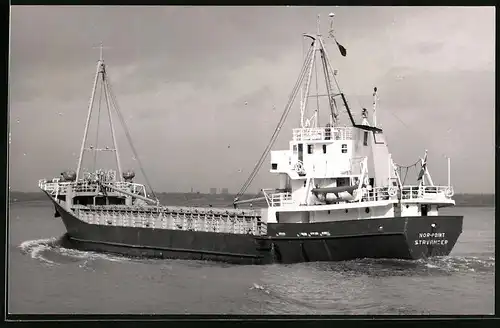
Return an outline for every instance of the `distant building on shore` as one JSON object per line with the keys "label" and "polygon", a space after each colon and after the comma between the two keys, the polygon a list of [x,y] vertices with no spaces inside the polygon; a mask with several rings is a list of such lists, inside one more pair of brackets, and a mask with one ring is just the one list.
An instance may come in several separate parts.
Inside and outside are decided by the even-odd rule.
{"label": "distant building on shore", "polygon": [[221,188],[221,194],[227,195],[228,194],[229,194],[228,188]]}
{"label": "distant building on shore", "polygon": [[217,194],[217,188],[210,188],[210,194],[214,194],[213,195]]}

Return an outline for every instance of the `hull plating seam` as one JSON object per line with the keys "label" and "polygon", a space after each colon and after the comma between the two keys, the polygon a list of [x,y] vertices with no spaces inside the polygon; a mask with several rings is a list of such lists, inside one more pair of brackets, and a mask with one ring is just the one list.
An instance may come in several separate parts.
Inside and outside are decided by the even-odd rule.
{"label": "hull plating seam", "polygon": [[155,246],[133,245],[113,242],[95,241],[78,238],[70,237],[70,239],[80,242],[87,243],[100,244],[114,246],[134,248],[141,249],[149,249],[169,251],[191,253],[196,253],[212,255],[217,255],[234,257],[249,258],[262,258],[262,256],[252,255],[248,254],[230,253],[225,252],[209,251],[188,249],[176,248],[171,248]]}
{"label": "hull plating seam", "polygon": [[272,237],[255,237],[256,239],[260,239],[283,240],[300,240],[304,241],[311,240],[323,240],[334,239],[355,238],[366,237],[381,236],[404,235],[401,231],[400,233],[369,233],[357,234],[347,235],[325,236],[321,236],[299,237],[278,237],[280,236]]}

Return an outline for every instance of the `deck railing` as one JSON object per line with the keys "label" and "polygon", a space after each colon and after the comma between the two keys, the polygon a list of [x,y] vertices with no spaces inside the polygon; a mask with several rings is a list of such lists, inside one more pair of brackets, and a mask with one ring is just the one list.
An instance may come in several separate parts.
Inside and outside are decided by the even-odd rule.
{"label": "deck railing", "polygon": [[336,140],[353,140],[353,128],[349,127],[337,127],[333,128],[325,127],[319,128],[297,128],[292,131],[294,141],[313,141]]}
{"label": "deck railing", "polygon": [[425,186],[421,187],[417,186],[404,186],[401,191],[401,197],[404,201],[404,199],[423,199],[446,198],[451,198],[454,194],[452,188],[447,186]]}
{"label": "deck railing", "polygon": [[274,190],[270,189],[264,189],[263,192],[265,197],[268,204],[268,206],[273,207],[289,205],[293,205],[294,203],[293,199],[292,198],[292,194],[289,192],[271,192]]}
{"label": "deck railing", "polygon": [[[66,181],[62,182],[58,179],[48,180],[42,178],[39,182],[39,188],[48,192],[52,194],[57,194],[62,195],[66,194],[70,185],[71,185],[73,192],[78,193],[97,193],[101,191],[101,187],[95,182],[86,180],[75,182],[76,181],[70,182]],[[106,182],[109,184],[118,189],[140,195],[146,196],[145,186],[141,184],[128,182],[116,181],[114,182]],[[110,188],[104,187],[104,190],[111,193],[115,191]]]}
{"label": "deck railing", "polygon": [[[417,186],[405,186],[400,190],[395,187],[376,187],[369,190],[365,188],[360,202],[365,202],[380,201],[392,199],[397,199],[400,197],[402,201],[408,201],[415,200],[424,201],[435,200],[450,201],[454,194],[452,188],[447,186],[425,186],[421,187]],[[277,207],[291,205],[297,205],[290,192],[274,192],[271,189],[263,190],[269,207]],[[360,201],[345,201],[351,203],[355,203]]]}
{"label": "deck railing", "polygon": [[453,195],[453,189],[447,186],[403,186],[400,191],[395,187],[377,187],[370,190],[366,190],[361,200],[362,202],[367,201],[376,201],[401,198],[401,200],[422,200],[445,199],[450,199]]}
{"label": "deck railing", "polygon": [[261,216],[257,211],[227,210],[223,212],[195,212],[193,208],[181,207],[170,207],[104,206],[74,206],[73,209],[76,215],[86,223],[98,225],[123,226],[147,228],[179,230],[213,232],[237,234],[267,235],[267,226],[265,222],[261,222]]}

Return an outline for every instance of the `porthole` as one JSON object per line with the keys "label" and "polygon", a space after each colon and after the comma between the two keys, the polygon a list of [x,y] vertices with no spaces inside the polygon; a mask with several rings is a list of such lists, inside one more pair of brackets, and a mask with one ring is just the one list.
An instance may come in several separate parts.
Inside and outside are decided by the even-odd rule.
{"label": "porthole", "polygon": [[370,212],[370,208],[365,208],[365,213],[369,213]]}

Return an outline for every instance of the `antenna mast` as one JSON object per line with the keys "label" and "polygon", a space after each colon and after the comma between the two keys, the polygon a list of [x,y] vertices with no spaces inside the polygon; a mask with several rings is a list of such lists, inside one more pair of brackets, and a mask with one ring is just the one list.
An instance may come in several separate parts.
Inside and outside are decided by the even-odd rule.
{"label": "antenna mast", "polygon": [[373,98],[373,123],[374,127],[377,127],[377,117],[376,113],[377,105],[377,87],[374,87]]}
{"label": "antenna mast", "polygon": [[[103,56],[103,45],[101,41],[100,48],[100,56],[97,65],[95,78],[90,101],[88,111],[84,133],[80,151],[76,175],[76,182],[80,178],[82,161],[83,161],[83,156],[85,151],[114,151],[118,172],[117,180],[122,182],[122,171],[119,154],[111,112],[111,108],[109,98],[109,93],[107,81],[107,76]],[[102,81],[106,102],[110,126],[113,145],[114,149],[102,149],[90,147],[85,149],[85,145],[88,137],[88,131],[90,123],[97,85],[99,80]]]}
{"label": "antenna mast", "polygon": [[320,14],[318,14],[317,17],[317,34],[319,37],[320,33]]}
{"label": "antenna mast", "polygon": [[[312,74],[315,64],[317,52],[321,54],[321,64],[325,78],[327,93],[326,95],[314,95],[317,97],[327,95],[331,113],[330,117],[332,125],[338,123],[338,110],[335,98],[340,97],[345,106],[351,122],[354,126],[355,123],[344,95],[342,92],[336,79],[337,71],[332,68],[326,48],[320,33],[320,19],[318,14],[317,27],[317,34],[313,35],[304,33],[303,36],[312,40],[306,55],[298,78],[286,105],[284,111],[270,140],[250,175],[236,196],[233,204],[238,204],[238,198],[244,194],[258,173],[266,157],[269,153],[278,137],[280,131],[299,93],[301,94],[300,111],[300,124],[301,128],[308,128],[313,121],[313,126],[317,126],[319,114],[316,110],[311,120],[309,119],[305,120],[305,115],[310,88]],[[334,38],[332,28],[333,24],[332,22],[329,36],[333,38],[342,56],[346,56],[347,50],[339,43]],[[305,80],[305,92],[302,96],[303,85]],[[330,18],[333,18],[334,14],[330,13]],[[334,93],[334,85],[338,91]]]}

